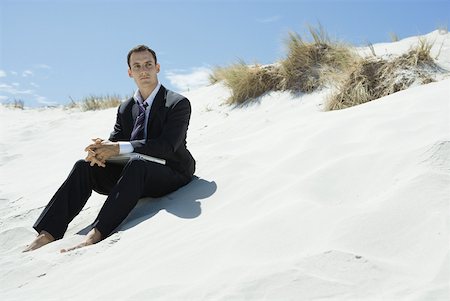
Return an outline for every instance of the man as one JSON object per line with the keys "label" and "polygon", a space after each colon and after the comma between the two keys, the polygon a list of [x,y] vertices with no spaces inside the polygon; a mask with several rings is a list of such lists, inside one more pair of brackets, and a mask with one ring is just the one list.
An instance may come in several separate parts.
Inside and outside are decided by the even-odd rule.
{"label": "man", "polygon": [[[174,191],[190,182],[195,170],[195,161],[186,147],[186,137],[191,111],[190,103],[188,99],[167,89],[159,83],[157,75],[160,69],[155,52],[144,45],[139,45],[129,51],[127,58],[129,77],[133,78],[138,88],[133,96],[119,106],[114,129],[108,140],[97,138],[84,149],[88,152],[87,159],[76,162],[69,176],[52,198],[34,225],[34,229],[38,232],[38,236],[23,252],[30,251],[63,237],[68,225],[84,206],[93,190],[108,196],[84,242],[74,247],[60,251],[64,252],[96,243],[108,236],[128,215],[141,197],[159,197]],[[165,165],[138,158],[131,159],[125,164],[107,162],[111,157],[132,152],[139,153],[166,160]]]}

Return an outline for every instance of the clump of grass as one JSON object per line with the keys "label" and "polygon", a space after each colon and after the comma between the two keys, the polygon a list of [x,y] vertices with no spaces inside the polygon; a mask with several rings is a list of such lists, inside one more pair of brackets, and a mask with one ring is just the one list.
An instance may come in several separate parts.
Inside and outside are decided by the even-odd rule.
{"label": "clump of grass", "polygon": [[232,93],[231,97],[227,100],[228,104],[241,104],[250,99],[254,99],[271,90],[278,90],[281,79],[277,65],[262,66],[260,65],[253,65],[249,66],[242,61],[228,67],[222,68],[216,68],[210,78],[210,82],[224,81],[225,85],[231,89]]}
{"label": "clump of grass", "polygon": [[119,106],[121,102],[121,98],[119,96],[113,95],[107,95],[105,96],[97,97],[99,96],[93,96],[85,97],[82,101],[82,109],[86,111],[93,110],[98,110],[110,108],[117,107]]}
{"label": "clump of grass", "polygon": [[70,103],[64,107],[69,108],[67,109],[74,108],[81,108],[81,110],[86,111],[99,110],[111,108],[120,106],[121,101],[121,97],[117,95],[110,95],[100,96],[90,95],[92,96],[85,97],[78,102],[71,99],[71,103]]}
{"label": "clump of grass", "polygon": [[370,41],[367,46],[370,50],[373,57],[377,57],[374,46]]}
{"label": "clump of grass", "polygon": [[389,33],[389,34],[391,41],[391,42],[395,42],[399,41],[399,37],[398,36],[395,32],[393,32]]}
{"label": "clump of grass", "polygon": [[380,98],[405,89],[415,83],[424,84],[434,81],[432,75],[438,68],[430,54],[433,44],[428,42],[424,39],[420,39],[418,45],[407,53],[401,56],[390,59],[372,58],[367,58],[359,60],[349,71],[342,81],[338,83],[337,92],[330,97],[326,105],[326,110],[333,110],[347,108]]}
{"label": "clump of grass", "polygon": [[[319,28],[309,27],[309,31],[312,38],[310,43],[295,33],[290,33],[287,41],[288,55],[280,63],[268,66],[253,65],[249,66],[242,62],[223,68],[216,68],[210,78],[211,83],[222,81],[231,89],[232,95],[228,101],[229,104],[240,104],[248,100],[256,98],[271,90],[286,90],[297,92],[309,93],[326,86],[336,86],[336,91],[329,99],[326,105],[326,110],[332,110],[345,108],[371,101],[405,89],[414,84],[424,84],[433,82],[436,71],[442,71],[434,61],[430,54],[433,44],[422,38],[416,46],[403,55],[384,59],[377,56],[373,44],[368,44],[373,57],[364,58],[356,54],[351,47],[342,43],[332,42],[323,28]],[[398,40],[398,35],[391,34],[392,40]]]}
{"label": "clump of grass", "polygon": [[301,36],[296,33],[290,33],[287,42],[288,53],[287,58],[281,62],[281,70],[283,79],[282,84],[282,89],[297,92],[311,93],[331,81],[329,75],[340,72],[348,68],[355,61],[356,56],[351,50],[351,48],[341,43],[331,41],[323,28],[316,29],[312,27],[308,27],[313,40],[312,42],[305,41]]}
{"label": "clump of grass", "polygon": [[340,73],[350,65],[357,59],[356,55],[352,52],[351,48],[343,44],[331,42],[324,29],[320,27],[317,29],[309,26],[309,31],[312,37],[313,42],[308,42],[303,39],[296,33],[290,33],[287,43],[288,53],[287,58],[283,60],[278,64],[267,66],[253,65],[255,66],[249,66],[242,62],[223,68],[216,68],[210,78],[211,83],[222,81],[231,89],[232,95],[228,101],[229,104],[239,104],[251,99],[253,99],[271,90],[289,90],[295,92],[301,92],[310,93],[332,81],[335,75]]}
{"label": "clump of grass", "polygon": [[14,109],[18,109],[23,110],[25,102],[23,100],[14,98],[15,99],[10,100],[3,104],[5,107]]}
{"label": "clump of grass", "polygon": [[348,75],[338,87],[338,92],[332,95],[326,106],[325,110],[332,110],[341,109],[368,102],[379,97],[383,94],[380,88],[380,81],[384,80],[380,76],[388,70],[387,65],[385,61],[372,58],[368,58],[360,61],[351,69]]}

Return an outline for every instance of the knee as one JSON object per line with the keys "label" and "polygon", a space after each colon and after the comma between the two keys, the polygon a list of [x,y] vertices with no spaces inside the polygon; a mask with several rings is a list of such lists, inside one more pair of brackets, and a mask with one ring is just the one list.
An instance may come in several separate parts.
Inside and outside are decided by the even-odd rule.
{"label": "knee", "polygon": [[81,159],[77,161],[76,161],[74,165],[73,169],[84,169],[88,167],[90,167],[90,163],[84,160],[85,159]]}
{"label": "knee", "polygon": [[138,158],[131,158],[127,163],[124,169],[122,175],[125,176],[134,176],[138,175],[142,178],[142,175],[146,173],[147,167],[148,161],[147,163],[144,159]]}
{"label": "knee", "polygon": [[139,169],[143,168],[145,164],[145,160],[140,158],[134,157],[129,160],[126,165],[126,169]]}
{"label": "knee", "polygon": [[144,174],[145,174],[145,161],[142,159],[137,158],[133,158],[128,161],[123,170],[121,175],[122,179],[133,179],[137,178],[142,179]]}

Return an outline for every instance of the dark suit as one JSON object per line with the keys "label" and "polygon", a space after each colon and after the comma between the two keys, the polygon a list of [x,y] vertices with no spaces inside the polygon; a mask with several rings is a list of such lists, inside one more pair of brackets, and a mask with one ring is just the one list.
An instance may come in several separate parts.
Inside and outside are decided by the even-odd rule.
{"label": "dark suit", "polygon": [[134,122],[139,112],[138,106],[133,98],[126,101],[119,106],[116,123],[109,139],[112,141],[130,141],[135,151],[136,152],[167,160],[165,165],[138,159],[132,159],[126,165],[107,162],[106,167],[90,166],[89,162],[82,160],[76,162],[69,176],[52,198],[33,227],[39,232],[45,230],[57,239],[62,238],[70,222],[81,210],[90,196],[93,190],[97,192],[108,196],[93,225],[101,232],[104,237],[110,234],[126,217],[136,204],[140,197],[159,197],[176,190],[190,182],[195,170],[195,161],[186,147],[186,137],[191,111],[190,103],[188,99],[161,86],[153,102],[147,126],[147,139],[131,141],[130,140]]}

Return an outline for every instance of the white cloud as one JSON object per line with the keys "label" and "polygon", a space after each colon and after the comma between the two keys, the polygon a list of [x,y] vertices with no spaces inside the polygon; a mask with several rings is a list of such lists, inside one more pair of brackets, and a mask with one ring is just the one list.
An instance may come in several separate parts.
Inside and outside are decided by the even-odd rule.
{"label": "white cloud", "polygon": [[5,71],[0,69],[0,77],[6,77],[7,75]]}
{"label": "white cloud", "polygon": [[30,70],[26,70],[22,73],[22,77],[24,77],[33,76],[34,75],[32,71]]}
{"label": "white cloud", "polygon": [[13,76],[17,76],[19,74],[15,71],[10,71],[10,72]]}
{"label": "white cloud", "polygon": [[41,87],[37,84],[33,82],[30,82],[30,85],[36,88],[37,88]]}
{"label": "white cloud", "polygon": [[7,93],[13,95],[30,95],[34,93],[34,91],[32,90],[21,90],[17,89],[17,86],[10,85],[2,83],[0,83],[0,92],[5,93]]}
{"label": "white cloud", "polygon": [[36,67],[34,68],[45,69],[51,69],[51,67],[45,64],[38,64],[34,66]]}
{"label": "white cloud", "polygon": [[170,82],[174,86],[181,91],[186,91],[194,89],[201,87],[206,86],[210,83],[209,80],[209,76],[211,73],[211,69],[204,67],[195,67],[188,71],[186,70],[171,70],[166,72],[165,76]]}
{"label": "white cloud", "polygon": [[262,23],[272,23],[277,21],[282,18],[280,17],[282,16],[276,15],[274,16],[272,16],[260,19],[257,19],[257,22]]}
{"label": "white cloud", "polygon": [[[19,84],[17,83],[10,84],[0,83],[0,97],[0,101],[5,101],[11,99],[16,99],[14,98],[20,99],[25,98],[25,102],[31,100],[39,104],[47,106],[54,106],[58,104],[53,101],[48,100],[47,97],[42,96],[38,94],[37,95],[35,90],[22,90],[18,89]],[[39,86],[31,82],[30,85],[34,85]]]}

